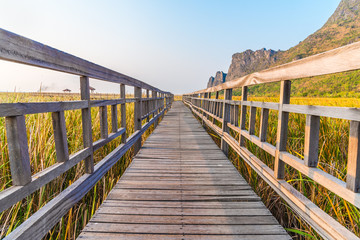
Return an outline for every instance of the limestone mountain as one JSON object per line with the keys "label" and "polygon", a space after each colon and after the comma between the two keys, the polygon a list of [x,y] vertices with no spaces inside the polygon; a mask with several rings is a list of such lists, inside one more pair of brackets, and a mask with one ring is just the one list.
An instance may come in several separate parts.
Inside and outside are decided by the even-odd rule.
{"label": "limestone mountain", "polygon": [[[245,75],[271,67],[289,62],[319,53],[355,42],[360,40],[360,0],[342,0],[335,11],[321,29],[310,35],[304,40],[297,45],[285,51],[278,51],[262,49],[255,51],[249,50],[239,53],[235,53],[232,57],[232,61],[227,74],[226,81],[230,81]],[[333,90],[324,87],[329,85],[330,77],[325,76],[312,78],[312,84],[308,84],[306,80],[300,83],[292,85],[300,95],[314,94],[318,96],[338,96],[339,93],[351,96],[360,95],[360,91],[357,83],[360,76],[360,72],[356,71],[347,75],[343,74],[331,76],[331,85],[335,86],[337,93],[333,95]],[[264,86],[255,87],[253,91],[261,90],[262,93],[267,92]],[[215,81],[212,86],[216,86]]]}
{"label": "limestone mountain", "polygon": [[217,73],[216,71],[215,77],[211,76],[209,79],[207,87],[215,86],[219,84],[224,83],[226,78],[227,74],[222,71],[218,71]]}

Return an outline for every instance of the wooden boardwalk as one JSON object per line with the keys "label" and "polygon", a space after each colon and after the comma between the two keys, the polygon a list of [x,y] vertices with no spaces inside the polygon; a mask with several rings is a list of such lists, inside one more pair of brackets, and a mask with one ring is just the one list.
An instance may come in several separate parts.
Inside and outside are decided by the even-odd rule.
{"label": "wooden boardwalk", "polygon": [[147,140],[131,164],[79,237],[79,239],[221,239],[291,239],[280,225],[223,153],[182,102],[174,102],[172,108],[166,115],[163,120]]}

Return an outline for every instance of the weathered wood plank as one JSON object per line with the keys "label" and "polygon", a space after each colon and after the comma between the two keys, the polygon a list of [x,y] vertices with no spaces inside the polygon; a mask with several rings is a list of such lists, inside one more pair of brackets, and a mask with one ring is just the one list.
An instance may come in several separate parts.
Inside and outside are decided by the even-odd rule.
{"label": "weathered wood plank", "polygon": [[[206,239],[220,239],[232,236],[232,239],[263,239],[275,236],[279,239],[290,239],[284,230],[226,157],[216,146],[209,136],[186,108],[180,103],[174,103],[172,108],[151,136],[146,141],[129,167],[79,237],[79,239],[87,239],[96,238],[101,233],[108,237],[131,238],[137,239],[140,235],[150,239],[154,236],[163,239],[167,236],[174,236],[181,235],[182,239],[191,239],[195,236]],[[210,108],[209,102],[202,100],[204,107]],[[211,122],[207,117],[200,114],[206,123]]]}
{"label": "weathered wood plank", "polygon": [[53,112],[52,115],[52,120],[53,126],[54,136],[56,151],[57,162],[64,162],[68,160],[69,160],[69,155],[67,138],[66,127],[65,119],[63,110],[62,112]]}
{"label": "weathered wood plank", "polygon": [[28,147],[26,126],[25,122],[25,118],[22,114],[22,116],[6,117],[6,130],[8,147],[11,173],[13,185],[16,186],[21,186],[25,185],[31,181],[31,173],[29,152]]}

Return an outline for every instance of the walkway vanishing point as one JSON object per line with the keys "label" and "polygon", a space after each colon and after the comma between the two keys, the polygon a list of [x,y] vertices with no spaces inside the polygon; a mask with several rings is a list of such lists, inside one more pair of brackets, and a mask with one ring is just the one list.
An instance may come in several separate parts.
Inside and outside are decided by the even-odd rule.
{"label": "walkway vanishing point", "polygon": [[82,232],[78,239],[220,239],[252,239],[257,240],[282,239],[291,239],[250,187],[196,119],[188,108],[181,102],[174,102],[172,107],[156,129],[146,141],[124,174],[89,223]]}

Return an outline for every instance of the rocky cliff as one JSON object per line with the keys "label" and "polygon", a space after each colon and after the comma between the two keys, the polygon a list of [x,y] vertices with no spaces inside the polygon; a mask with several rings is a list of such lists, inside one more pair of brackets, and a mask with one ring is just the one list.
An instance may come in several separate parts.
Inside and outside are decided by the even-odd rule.
{"label": "rocky cliff", "polygon": [[[249,50],[239,53],[235,53],[232,57],[232,61],[225,81],[230,81],[248,74],[274,66],[289,62],[332,49],[360,40],[360,0],[342,0],[335,11],[322,28],[310,35],[304,40],[297,45],[285,51],[278,51],[262,49],[255,51]],[[212,84],[209,81],[208,86],[214,86],[220,83],[214,80]]]}
{"label": "rocky cliff", "polygon": [[215,77],[211,76],[209,79],[207,86],[208,87],[210,87],[218,85],[225,82],[227,74],[222,71],[218,71],[217,73],[216,71]]}
{"label": "rocky cliff", "polygon": [[245,52],[237,53],[233,54],[231,64],[229,68],[227,78],[226,76],[226,81],[230,81],[240,77],[244,76],[253,72],[259,71],[267,68],[275,63],[277,59],[277,51],[272,50],[270,49],[268,50],[264,48],[256,51],[249,50],[243,51]]}

